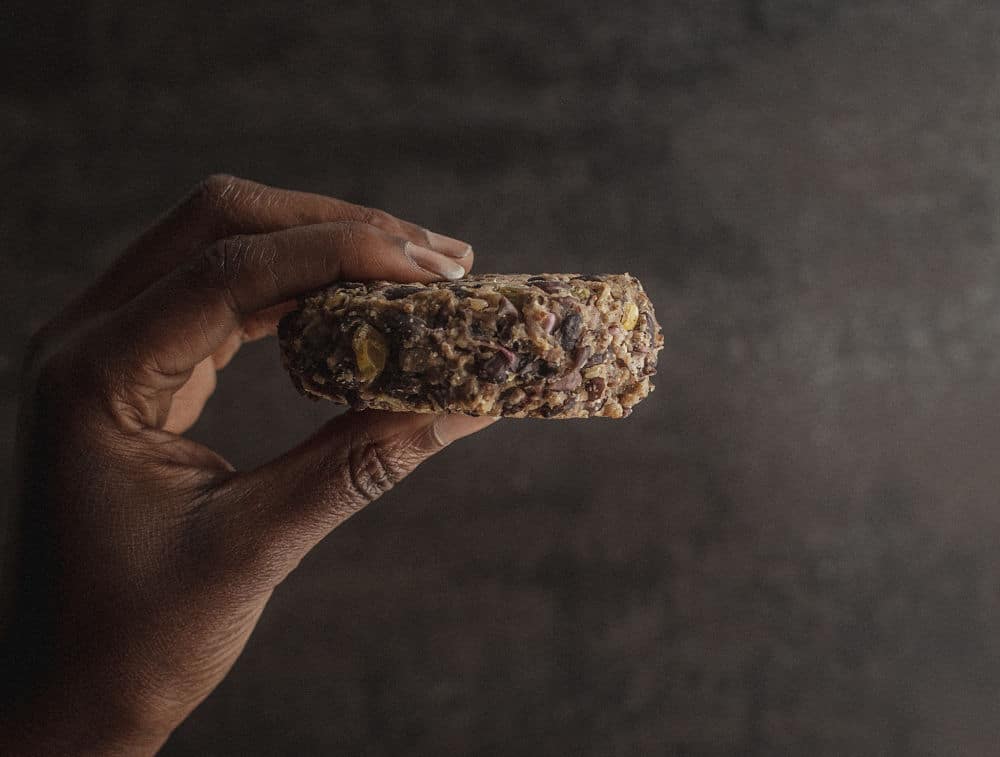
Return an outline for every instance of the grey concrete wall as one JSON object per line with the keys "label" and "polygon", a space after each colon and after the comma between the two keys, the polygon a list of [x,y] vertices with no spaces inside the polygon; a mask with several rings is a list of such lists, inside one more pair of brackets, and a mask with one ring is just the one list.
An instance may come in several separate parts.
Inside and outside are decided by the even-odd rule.
{"label": "grey concrete wall", "polygon": [[[168,743],[166,755],[552,755],[994,755],[999,742],[1000,614],[999,602],[1000,262],[996,253],[1000,191],[1000,9],[985,0],[692,0],[556,3],[219,3],[187,8],[165,0],[64,4],[14,0],[2,30],[0,261],[0,453],[10,454],[17,366],[26,336],[109,262],[128,239],[204,174],[218,170],[367,203],[474,242],[481,271],[629,270],[645,280],[667,332],[656,393],[626,422],[503,422],[430,462],[403,485],[330,536],[279,590],[234,672]],[[231,366],[195,434],[244,467],[276,455],[336,411],[297,397],[271,344],[254,345]]]}

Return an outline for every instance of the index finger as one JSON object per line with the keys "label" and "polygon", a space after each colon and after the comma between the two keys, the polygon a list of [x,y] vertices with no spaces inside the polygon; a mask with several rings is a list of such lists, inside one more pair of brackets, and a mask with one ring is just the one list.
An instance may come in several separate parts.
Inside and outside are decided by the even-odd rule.
{"label": "index finger", "polygon": [[279,188],[225,174],[216,174],[202,181],[176,206],[137,239],[69,309],[65,318],[71,322],[87,316],[116,309],[176,268],[190,261],[204,245],[232,235],[270,233],[298,226],[340,221],[365,223],[399,237],[459,259],[466,270],[472,265],[471,245],[398,218],[382,210],[323,195]]}

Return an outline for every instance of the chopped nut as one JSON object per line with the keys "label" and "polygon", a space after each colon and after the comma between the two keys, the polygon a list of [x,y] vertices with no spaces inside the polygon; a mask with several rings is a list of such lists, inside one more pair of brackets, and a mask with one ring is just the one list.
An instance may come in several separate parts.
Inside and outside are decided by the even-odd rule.
{"label": "chopped nut", "polygon": [[596,300],[596,304],[600,307],[607,307],[612,299],[612,292],[610,287],[606,284],[602,283],[601,286],[600,291]]}
{"label": "chopped nut", "polygon": [[490,305],[487,301],[479,298],[469,297],[465,302],[468,306],[470,308],[475,311],[481,311],[487,308]]}
{"label": "chopped nut", "polygon": [[624,307],[621,321],[623,328],[627,331],[631,331],[635,326],[638,320],[639,312],[638,308],[634,302],[627,302]]}

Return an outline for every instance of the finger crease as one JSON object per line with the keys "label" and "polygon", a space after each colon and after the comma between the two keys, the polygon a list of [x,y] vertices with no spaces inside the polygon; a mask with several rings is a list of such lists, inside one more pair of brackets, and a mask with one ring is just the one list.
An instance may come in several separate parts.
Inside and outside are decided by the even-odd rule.
{"label": "finger crease", "polygon": [[378,444],[372,442],[372,454],[376,462],[383,481],[387,481],[392,486],[399,482],[394,472],[394,468],[388,464]]}

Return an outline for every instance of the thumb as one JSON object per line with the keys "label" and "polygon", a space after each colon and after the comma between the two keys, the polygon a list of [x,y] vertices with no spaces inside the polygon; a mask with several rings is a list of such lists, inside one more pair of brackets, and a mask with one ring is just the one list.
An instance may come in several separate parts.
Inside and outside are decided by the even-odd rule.
{"label": "thumb", "polygon": [[273,575],[275,584],[286,576],[312,547],[346,519],[389,490],[425,460],[452,442],[492,424],[497,418],[447,414],[430,414],[365,411],[345,413],[326,424],[320,431],[294,449],[255,470],[231,477],[217,495],[240,510],[224,519],[238,533],[227,535],[231,549],[235,548],[250,561],[250,569]]}

